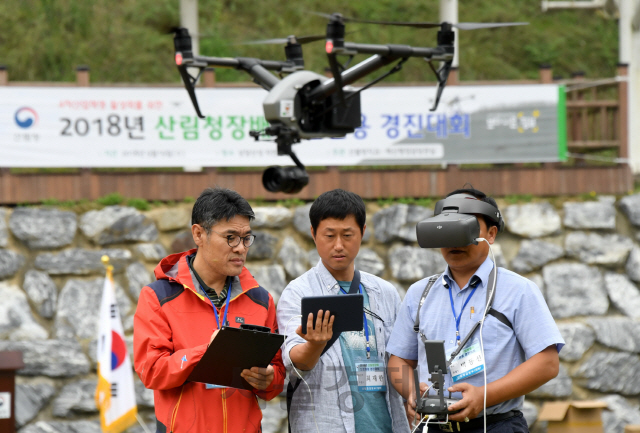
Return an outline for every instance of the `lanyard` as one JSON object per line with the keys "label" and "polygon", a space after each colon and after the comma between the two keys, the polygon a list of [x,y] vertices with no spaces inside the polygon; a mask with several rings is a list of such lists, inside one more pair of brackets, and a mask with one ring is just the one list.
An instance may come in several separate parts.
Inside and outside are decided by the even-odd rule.
{"label": "lanyard", "polygon": [[[222,322],[223,327],[227,322],[227,315],[229,307],[229,303],[231,295],[231,282],[228,278],[228,289],[225,310]],[[200,283],[200,286],[207,299],[209,299],[213,308],[215,315],[217,326],[220,331],[221,328],[219,318],[219,314],[217,309],[215,305],[207,293]]]}
{"label": "lanyard", "polygon": [[452,292],[452,288],[449,288],[450,301],[453,314],[456,325],[456,339],[457,345],[460,345],[460,341],[459,326],[463,311],[469,301],[475,292],[477,287],[476,285],[473,289],[465,301],[463,305],[459,315],[456,315],[453,299]]}
{"label": "lanyard", "polygon": [[[364,330],[366,341],[366,355],[367,359],[370,359],[370,346],[368,328],[366,316],[366,314],[363,310],[363,316]],[[340,286],[340,290],[344,295],[349,294],[341,287]],[[360,284],[358,288],[359,289],[359,293],[362,294],[362,287]]]}

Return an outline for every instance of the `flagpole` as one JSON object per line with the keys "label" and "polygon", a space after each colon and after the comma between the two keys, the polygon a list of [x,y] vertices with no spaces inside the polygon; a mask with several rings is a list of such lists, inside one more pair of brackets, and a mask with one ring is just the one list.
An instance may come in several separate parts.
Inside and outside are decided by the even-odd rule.
{"label": "flagpole", "polygon": [[113,270],[113,265],[110,264],[110,259],[108,255],[104,255],[101,257],[101,261],[106,270],[109,274],[111,274]]}

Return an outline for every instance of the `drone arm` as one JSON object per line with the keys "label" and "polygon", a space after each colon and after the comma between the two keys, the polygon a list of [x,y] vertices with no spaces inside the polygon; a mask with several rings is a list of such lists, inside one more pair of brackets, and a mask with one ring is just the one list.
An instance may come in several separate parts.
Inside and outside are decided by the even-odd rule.
{"label": "drone arm", "polygon": [[[341,78],[342,85],[348,85],[353,83],[367,75],[383,67],[397,59],[387,57],[383,57],[379,55],[374,55],[355,65],[342,73]],[[315,99],[315,98],[320,99],[328,96],[336,92],[340,87],[338,83],[335,79],[329,79],[311,91],[309,97]]]}
{"label": "drone arm", "polygon": [[428,48],[414,47],[403,45],[380,45],[349,43],[345,43],[344,48],[349,52],[353,52],[365,54],[373,54],[372,56],[357,64],[347,70],[342,72],[340,78],[341,83],[334,79],[329,79],[313,90],[310,95],[311,98],[322,98],[330,95],[334,93],[343,86],[351,84],[371,73],[401,58],[418,57],[426,58],[430,60],[451,61],[454,53],[450,53],[441,48]]}
{"label": "drone arm", "polygon": [[439,48],[433,48],[413,47],[405,45],[396,45],[392,44],[386,45],[367,44],[351,43],[345,42],[345,50],[362,54],[376,54],[384,56],[403,57],[425,57],[436,60],[445,60],[444,56],[446,56],[445,52]]}

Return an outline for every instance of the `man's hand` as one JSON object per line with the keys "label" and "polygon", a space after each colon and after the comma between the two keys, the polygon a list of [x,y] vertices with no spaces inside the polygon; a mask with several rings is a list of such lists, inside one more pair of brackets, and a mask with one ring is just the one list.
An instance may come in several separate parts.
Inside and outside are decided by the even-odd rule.
{"label": "man's hand", "polygon": [[[404,404],[407,417],[409,424],[412,429],[420,422],[421,417],[422,416],[416,413],[416,403],[417,399],[415,395],[412,395]],[[420,388],[420,395],[422,396],[426,391],[428,387],[427,383],[422,382],[419,384]]]}
{"label": "man's hand", "polygon": [[464,422],[465,418],[472,419],[476,418],[483,409],[484,401],[484,387],[476,387],[467,383],[459,383],[448,388],[448,391],[453,392],[462,392],[463,398],[458,402],[448,407],[450,411],[461,409],[461,412],[449,416],[449,420],[453,421]]}
{"label": "man's hand", "polygon": [[272,382],[274,378],[274,367],[270,365],[266,368],[253,367],[250,369],[244,369],[241,373],[241,377],[243,377],[250,385],[259,390],[264,390],[269,387]]}
{"label": "man's hand", "polygon": [[310,313],[307,320],[307,334],[302,334],[302,326],[299,326],[296,331],[296,334],[314,346],[319,347],[324,347],[328,341],[332,338],[333,333],[332,328],[335,316],[332,316],[328,310],[323,314],[323,310],[319,310],[316,316],[316,322],[314,328],[313,319],[313,314]]}
{"label": "man's hand", "polygon": [[212,334],[209,342],[207,346],[208,347],[212,342],[215,338],[217,334],[219,331],[220,330],[215,330]]}

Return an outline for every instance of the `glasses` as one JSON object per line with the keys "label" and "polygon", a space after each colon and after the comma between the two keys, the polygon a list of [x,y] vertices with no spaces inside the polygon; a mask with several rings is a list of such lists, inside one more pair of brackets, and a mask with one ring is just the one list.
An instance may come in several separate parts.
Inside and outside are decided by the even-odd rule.
{"label": "glasses", "polygon": [[245,248],[249,248],[253,243],[256,237],[256,235],[251,234],[243,237],[236,235],[224,235],[214,231],[217,234],[227,239],[227,244],[233,248],[237,246],[242,242]]}

